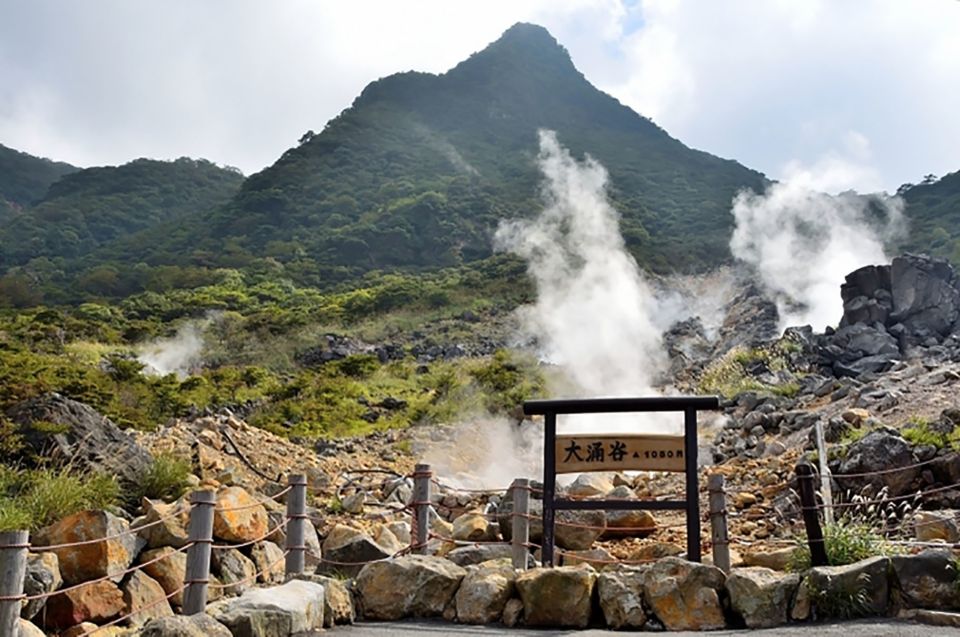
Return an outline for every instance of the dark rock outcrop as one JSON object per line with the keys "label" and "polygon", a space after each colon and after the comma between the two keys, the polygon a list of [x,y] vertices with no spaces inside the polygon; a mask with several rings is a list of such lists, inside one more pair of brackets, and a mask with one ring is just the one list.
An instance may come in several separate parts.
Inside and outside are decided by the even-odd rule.
{"label": "dark rock outcrop", "polygon": [[153,460],[149,452],[137,444],[132,436],[89,406],[56,393],[49,393],[13,406],[6,415],[18,426],[27,447],[26,455],[51,461],[70,462],[74,467],[116,475],[122,482],[135,483]]}

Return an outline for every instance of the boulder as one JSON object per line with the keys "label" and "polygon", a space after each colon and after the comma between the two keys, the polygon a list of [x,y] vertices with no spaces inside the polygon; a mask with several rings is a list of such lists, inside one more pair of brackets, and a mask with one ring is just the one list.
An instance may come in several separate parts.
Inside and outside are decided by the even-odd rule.
{"label": "boulder", "polygon": [[[144,472],[153,462],[153,458],[145,449],[138,445],[133,437],[89,406],[56,393],[49,393],[18,404],[9,410],[8,415],[17,425],[27,447],[23,455],[25,461],[35,457],[43,458],[45,462],[68,461],[74,468],[115,475],[124,483],[131,485],[137,483]],[[51,433],[51,423],[59,433]],[[44,426],[34,428],[35,422]]]}
{"label": "boulder", "polygon": [[587,566],[535,569],[522,572],[517,576],[516,586],[523,604],[525,625],[532,626],[567,627],[586,628],[590,622],[594,586],[597,578],[596,572]]}
{"label": "boulder", "polygon": [[288,637],[301,634],[310,634],[314,631],[322,629],[324,624],[324,587],[318,584],[300,580],[292,580],[280,586],[251,590],[246,592],[238,598],[219,603],[207,610],[217,621],[227,627],[235,637]]}
{"label": "boulder", "polygon": [[43,630],[42,630],[28,620],[21,618],[19,621],[19,633],[18,637],[45,637]]}
{"label": "boulder", "polygon": [[495,539],[495,535],[491,529],[490,522],[484,514],[477,512],[470,512],[459,516],[453,522],[453,538],[457,540],[466,541],[489,541]]}
{"label": "boulder", "polygon": [[562,551],[562,566],[574,566],[582,564],[589,564],[599,571],[609,564],[617,562],[612,554],[604,548],[599,547],[595,547],[591,549],[575,551]]}
{"label": "boulder", "polygon": [[251,549],[250,557],[254,564],[256,572],[260,573],[257,581],[267,584],[280,584],[284,581],[285,567],[284,552],[273,542],[265,541],[254,544]]}
{"label": "boulder", "polygon": [[960,310],[960,293],[953,268],[946,260],[908,254],[894,258],[891,267],[891,287],[893,310],[890,321],[902,323],[911,332],[925,331],[944,336],[948,334],[956,321]]}
{"label": "boulder", "polygon": [[576,497],[582,497],[601,496],[605,495],[614,489],[614,485],[611,480],[606,474],[600,473],[585,473],[579,475],[565,490],[568,495]]}
{"label": "boulder", "polygon": [[130,525],[146,543],[146,547],[150,549],[165,547],[183,548],[188,542],[189,504],[184,500],[169,504],[144,498],[142,502],[145,514]]}
{"label": "boulder", "polygon": [[[59,561],[56,554],[51,552],[45,552],[37,554],[29,554],[27,560],[26,576],[24,582],[24,595],[33,596],[52,592],[59,589],[63,583],[59,568]],[[34,618],[46,604],[46,598],[28,601],[21,607],[21,617],[28,619]]]}
{"label": "boulder", "polygon": [[884,557],[873,557],[850,565],[817,567],[810,569],[807,576],[811,603],[819,618],[846,618],[860,616],[882,615],[886,613],[889,595],[887,572],[891,559]]}
{"label": "boulder", "polygon": [[[861,439],[850,446],[847,454],[840,466],[839,474],[836,479],[842,490],[850,490],[855,494],[863,493],[867,488],[873,494],[877,494],[882,488],[887,488],[889,496],[894,497],[910,493],[921,469],[918,467],[906,468],[917,463],[910,444],[896,432],[885,428],[881,428],[868,433]],[[872,474],[876,475],[864,475],[845,479],[841,474]],[[903,471],[889,471],[902,467]],[[875,472],[888,471],[884,473]]]}
{"label": "boulder", "polygon": [[523,604],[521,600],[516,598],[511,598],[506,604],[501,619],[501,623],[508,628],[514,627],[520,623],[523,613]]}
{"label": "boulder", "polygon": [[214,538],[225,541],[242,543],[252,541],[265,535],[268,530],[268,518],[266,508],[261,504],[242,487],[227,487],[217,490],[213,532]]}
{"label": "boulder", "polygon": [[752,567],[763,567],[777,571],[787,571],[796,548],[790,547],[785,548],[766,550],[747,550],[743,555],[743,562],[745,566]]}
{"label": "boulder", "polygon": [[138,626],[154,618],[174,615],[165,593],[161,585],[142,571],[136,571],[127,577],[120,587],[123,596],[124,604],[123,615],[131,615],[127,621],[131,625]]}
{"label": "boulder", "polygon": [[748,628],[769,628],[787,623],[790,605],[801,579],[798,574],[783,574],[767,568],[759,567],[734,569],[727,577],[726,588],[729,594],[731,608],[742,616]]}
{"label": "boulder", "polygon": [[91,510],[75,513],[40,531],[32,539],[34,546],[39,547],[74,543],[111,537],[106,541],[51,549],[57,555],[61,575],[65,584],[72,585],[110,575],[114,581],[120,581],[122,574],[133,562],[143,545],[143,541],[134,533],[129,533],[128,522],[106,511]]}
{"label": "boulder", "polygon": [[365,563],[390,557],[393,553],[379,545],[373,538],[363,532],[344,525],[336,525],[329,533],[322,546],[324,557],[324,563],[316,570],[323,573],[340,573],[347,576],[356,576],[361,570]]}
{"label": "boulder", "polygon": [[352,595],[345,582],[341,580],[321,575],[305,573],[294,576],[294,578],[319,584],[324,587],[324,628],[330,628],[335,625],[352,624],[356,616],[354,604]]}
{"label": "boulder", "polygon": [[445,558],[460,566],[476,565],[491,560],[502,558],[512,558],[512,546],[504,544],[483,544],[479,545],[464,546],[453,550],[446,554]]}
{"label": "boulder", "polygon": [[624,510],[620,511],[606,511],[606,530],[602,533],[602,540],[629,537],[647,537],[656,531],[657,525],[656,519],[650,511],[644,510]]}
{"label": "boulder", "polygon": [[217,576],[224,586],[223,591],[225,595],[239,595],[253,586],[255,582],[254,578],[257,572],[255,563],[236,549],[229,549],[216,549],[212,550],[211,567],[212,573]]}
{"label": "boulder", "polygon": [[148,622],[141,630],[137,637],[232,637],[229,629],[205,613],[191,616],[175,616],[153,619]]}
{"label": "boulder", "polygon": [[176,551],[168,546],[143,552],[138,559],[141,564],[151,562],[143,567],[142,571],[156,581],[161,586],[165,593],[172,595],[169,600],[172,606],[180,607],[183,603],[183,591],[175,592],[182,586],[185,579],[187,558],[185,553]]}
{"label": "boulder", "polygon": [[94,583],[58,594],[48,599],[44,614],[45,626],[56,630],[62,630],[83,622],[104,623],[118,616],[123,610],[125,606],[122,592],[114,582],[108,580]]}
{"label": "boulder", "polygon": [[725,621],[720,601],[720,593],[723,589],[726,577],[720,568],[691,562],[675,557],[666,557],[648,567],[645,582],[645,597],[654,614],[668,630],[710,630],[724,628]]}
{"label": "boulder", "polygon": [[[309,522],[304,527],[305,565],[307,569],[314,570],[322,563],[322,553],[320,540],[315,525]],[[268,523],[270,527],[277,529],[267,538],[281,548],[286,546],[286,527],[282,525],[286,515],[285,511],[268,511]]]}
{"label": "boulder", "polygon": [[404,543],[400,541],[387,525],[381,524],[377,524],[371,530],[371,534],[377,545],[390,554],[395,554],[401,551],[407,547],[409,543]]}
{"label": "boulder", "polygon": [[408,546],[411,542],[411,526],[409,522],[401,520],[396,520],[385,525],[391,531],[401,544]]}
{"label": "boulder", "polygon": [[443,558],[418,555],[407,555],[393,560],[371,563],[363,567],[355,581],[355,589],[361,614],[365,619],[391,621],[407,617],[420,617],[441,616],[448,604],[452,601],[461,581],[467,573],[464,569]]}
{"label": "boulder", "polygon": [[916,537],[918,541],[928,542],[941,540],[948,543],[953,544],[960,542],[960,522],[958,522],[958,512],[953,510],[927,511],[920,510],[915,513],[912,519]]}
{"label": "boulder", "polygon": [[469,568],[455,595],[456,610],[458,621],[469,624],[485,624],[497,622],[502,615],[506,604],[513,594],[515,589],[516,572],[509,566],[475,567]]}
{"label": "boulder", "polygon": [[901,555],[890,558],[895,578],[895,589],[901,605],[910,608],[917,608],[947,610],[960,610],[960,589],[957,585],[957,572],[952,552],[944,549],[929,549],[915,555]]}
{"label": "boulder", "polygon": [[597,584],[599,601],[607,627],[617,630],[626,629],[641,629],[648,622],[644,604],[644,574],[648,567],[624,567],[617,570],[600,573]]}

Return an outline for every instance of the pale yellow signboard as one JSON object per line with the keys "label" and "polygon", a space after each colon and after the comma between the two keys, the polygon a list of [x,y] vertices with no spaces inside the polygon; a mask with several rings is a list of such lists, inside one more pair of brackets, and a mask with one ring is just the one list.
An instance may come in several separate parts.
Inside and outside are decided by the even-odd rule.
{"label": "pale yellow signboard", "polygon": [[556,440],[556,473],[579,473],[595,471],[610,471],[633,470],[679,472],[685,471],[684,436],[647,434],[643,435],[627,435],[605,434],[597,435],[585,434],[581,435],[557,435]]}

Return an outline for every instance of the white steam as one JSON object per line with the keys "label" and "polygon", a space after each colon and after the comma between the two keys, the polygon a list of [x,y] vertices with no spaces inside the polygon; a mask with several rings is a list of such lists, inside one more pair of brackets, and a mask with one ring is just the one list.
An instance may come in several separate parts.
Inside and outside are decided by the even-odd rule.
{"label": "white steam", "polygon": [[175,335],[171,338],[159,339],[141,346],[137,357],[139,361],[145,365],[147,373],[154,373],[159,375],[176,374],[180,376],[186,376],[200,364],[202,351],[204,346],[202,325],[195,322],[189,322],[180,327]]}
{"label": "white steam", "polygon": [[903,225],[902,200],[883,195],[867,198],[848,192],[833,196],[823,193],[849,182],[844,176],[862,177],[863,170],[850,170],[852,166],[834,158],[808,171],[791,166],[784,181],[774,184],[762,195],[749,191],[741,192],[734,198],[732,212],[735,218],[735,230],[729,244],[734,257],[755,266],[764,285],[776,299],[781,318],[781,327],[809,324],[817,330],[839,323],[843,310],[839,290],[846,274],[862,266],[888,262],[883,243],[899,232]]}
{"label": "white steam", "polygon": [[[546,206],[536,219],[502,222],[495,236],[495,246],[527,259],[529,272],[537,285],[537,302],[523,309],[521,317],[526,330],[537,339],[545,359],[561,368],[571,385],[565,392],[584,397],[615,396],[640,396],[655,393],[653,387],[659,372],[665,368],[667,360],[661,341],[661,331],[652,319],[656,310],[654,297],[632,256],[628,253],[619,230],[618,215],[606,198],[607,172],[589,155],[580,163],[561,147],[554,131],[540,131],[538,164],[545,178],[542,192]],[[611,431],[612,417],[604,416],[604,430]],[[630,414],[634,429],[639,418]]]}

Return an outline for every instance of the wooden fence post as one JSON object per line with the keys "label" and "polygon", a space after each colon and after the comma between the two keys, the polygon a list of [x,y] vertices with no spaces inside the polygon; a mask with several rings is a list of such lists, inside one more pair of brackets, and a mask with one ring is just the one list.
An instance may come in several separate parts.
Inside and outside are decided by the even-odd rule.
{"label": "wooden fence post", "polygon": [[731,566],[730,561],[729,542],[727,524],[726,500],[724,488],[724,475],[716,474],[708,477],[709,509],[709,515],[711,526],[711,540],[714,565],[728,573]]}
{"label": "wooden fence post", "polygon": [[304,573],[305,568],[305,526],[307,522],[306,509],[306,498],[307,480],[304,474],[289,474],[288,483],[291,489],[287,496],[286,507],[287,528],[286,533],[286,544],[285,575],[288,577]]}
{"label": "wooden fence post", "polygon": [[518,478],[513,481],[511,489],[513,506],[512,521],[512,564],[515,569],[526,570],[528,565],[529,553],[528,547],[529,539],[529,508],[530,480],[525,478]]}
{"label": "wooden fence post", "polygon": [[211,552],[213,540],[214,513],[216,504],[216,493],[211,490],[201,490],[193,493],[191,500],[191,506],[188,535],[191,544],[188,550],[187,559],[184,599],[182,612],[185,616],[203,613],[207,602]]}
{"label": "wooden fence post", "polygon": [[0,635],[9,635],[15,637],[19,634],[19,622],[24,583],[26,572],[29,543],[29,531],[18,531],[0,532]]}
{"label": "wooden fence post", "polygon": [[413,553],[426,554],[429,529],[429,514],[431,498],[431,487],[432,473],[430,464],[416,464],[414,472],[414,490],[413,499],[414,503],[413,520],[413,532],[411,536]]}
{"label": "wooden fence post", "polygon": [[812,566],[824,566],[828,563],[823,534],[820,524],[814,486],[814,474],[812,466],[806,463],[799,463],[795,469],[798,481],[798,487],[801,504],[801,509],[807,534]]}

